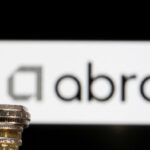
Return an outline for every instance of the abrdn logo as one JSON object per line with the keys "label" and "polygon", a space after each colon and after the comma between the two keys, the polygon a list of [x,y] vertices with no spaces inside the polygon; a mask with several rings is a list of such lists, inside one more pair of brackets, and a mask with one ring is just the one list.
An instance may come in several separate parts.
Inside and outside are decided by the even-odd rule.
{"label": "abrdn logo", "polygon": [[[147,93],[145,89],[146,89],[146,85],[150,80],[150,75],[146,76],[144,76],[139,82],[137,75],[135,74],[124,74],[120,75],[120,81],[119,81],[121,89],[117,89],[116,84],[114,80],[111,76],[112,75],[106,75],[101,72],[100,71],[98,75],[93,75],[94,70],[93,63],[89,62],[86,65],[87,75],[86,77],[87,85],[86,89],[87,93],[86,92],[87,97],[87,101],[94,101],[105,102],[111,100],[115,93],[117,91],[121,92],[120,94],[121,96],[119,100],[123,102],[127,100],[127,94],[128,90],[127,90],[130,85],[130,84],[134,84],[134,82],[138,80],[138,85],[137,89],[142,99],[147,101],[150,102],[150,94]],[[42,88],[44,83],[43,82],[43,68],[40,66],[21,66],[17,68],[17,69],[14,73],[9,76],[8,83],[8,93],[11,98],[15,100],[28,100],[34,96],[39,101],[43,100],[43,90]],[[75,101],[82,101],[83,97],[83,81],[80,80],[80,77],[76,76],[75,75],[71,73],[72,74],[64,74],[59,77],[56,77],[55,83],[53,86],[55,90],[54,90],[56,95],[59,99],[60,100],[68,102]],[[25,94],[27,93],[21,94],[15,92],[15,88],[16,82],[15,76],[20,73],[31,73],[35,75],[36,86],[35,87],[35,92],[32,94]],[[107,83],[107,89],[110,89],[105,96],[98,96],[93,92],[92,88],[97,81],[102,81]],[[65,86],[65,82],[63,82],[67,80],[72,80],[73,84],[77,87],[75,91],[72,96],[68,97],[69,96],[64,96],[64,94],[62,90],[60,90],[60,85],[61,85]],[[46,84],[50,81],[45,81],[47,82]]]}

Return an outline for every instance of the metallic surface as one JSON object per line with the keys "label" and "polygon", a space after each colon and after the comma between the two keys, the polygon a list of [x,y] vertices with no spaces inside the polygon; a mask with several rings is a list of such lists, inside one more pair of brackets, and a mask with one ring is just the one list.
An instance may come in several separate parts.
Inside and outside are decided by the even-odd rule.
{"label": "metallic surface", "polygon": [[22,143],[21,137],[23,129],[26,127],[28,127],[30,120],[30,115],[27,111],[27,110],[24,106],[18,105],[0,105],[0,150],[18,150]]}

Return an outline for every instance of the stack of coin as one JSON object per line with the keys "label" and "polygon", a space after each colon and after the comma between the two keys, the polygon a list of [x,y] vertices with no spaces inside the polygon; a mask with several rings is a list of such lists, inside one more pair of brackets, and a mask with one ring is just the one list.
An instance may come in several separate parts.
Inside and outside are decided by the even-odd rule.
{"label": "stack of coin", "polygon": [[27,110],[24,106],[18,105],[0,105],[0,150],[18,150],[22,143],[21,137],[23,129],[26,127],[28,127],[30,120],[30,115],[27,111]]}

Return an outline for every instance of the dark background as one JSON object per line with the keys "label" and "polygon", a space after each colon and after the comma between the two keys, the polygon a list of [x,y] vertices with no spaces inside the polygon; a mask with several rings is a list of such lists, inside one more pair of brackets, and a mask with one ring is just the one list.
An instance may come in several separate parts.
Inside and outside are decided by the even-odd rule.
{"label": "dark background", "polygon": [[150,147],[150,126],[139,126],[133,125],[135,126],[127,125],[31,125],[23,134],[23,145],[20,150],[34,150],[32,149],[40,150],[53,149],[58,150],[62,149],[69,150],[80,150],[78,149],[84,150],[88,149],[89,150],[137,150],[149,149]]}
{"label": "dark background", "polygon": [[[112,40],[125,40],[132,41],[136,40],[141,41],[141,40],[148,41],[150,40],[150,36],[149,23],[144,20],[140,21],[138,15],[136,20],[134,15],[128,22],[124,16],[120,18],[115,18],[115,14],[110,20],[109,16],[105,16],[106,20],[102,19],[102,15],[95,21],[92,17],[87,19],[84,23],[80,21],[73,17],[65,19],[64,16],[57,18],[57,22],[51,19],[52,15],[45,20],[37,15],[30,18],[31,20],[26,20],[26,17],[22,16],[16,20],[14,15],[11,19],[7,17],[7,23],[1,22],[0,33],[0,40]],[[32,125],[24,131],[23,136],[23,145],[20,150],[59,150],[63,149],[68,150],[80,150],[78,149],[85,150],[137,150],[150,149],[150,126],[130,125]],[[138,23],[142,21],[142,25]],[[34,17],[34,23],[32,20]],[[92,23],[89,25],[90,21]]]}

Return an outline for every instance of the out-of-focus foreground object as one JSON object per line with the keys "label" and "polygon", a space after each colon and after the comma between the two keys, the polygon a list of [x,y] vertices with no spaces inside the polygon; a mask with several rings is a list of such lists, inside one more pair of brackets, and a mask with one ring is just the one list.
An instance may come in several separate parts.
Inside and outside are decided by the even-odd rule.
{"label": "out-of-focus foreground object", "polygon": [[27,110],[24,106],[18,105],[0,105],[0,150],[18,150],[22,143],[22,138],[21,140],[22,134],[22,132],[24,128],[28,127],[30,120],[30,115],[27,111]]}

